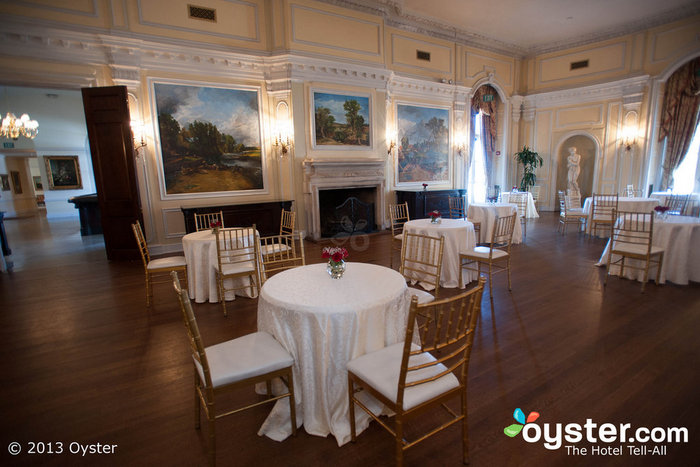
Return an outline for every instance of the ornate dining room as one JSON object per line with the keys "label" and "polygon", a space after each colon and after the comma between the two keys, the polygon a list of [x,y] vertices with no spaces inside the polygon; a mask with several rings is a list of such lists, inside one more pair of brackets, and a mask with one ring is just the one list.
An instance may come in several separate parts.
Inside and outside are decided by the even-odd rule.
{"label": "ornate dining room", "polygon": [[183,0],[0,1],[0,313],[3,330],[2,465],[207,465],[606,466],[696,465],[700,456],[699,343],[700,289],[700,4],[694,0],[592,2],[435,0],[201,0],[196,5]]}

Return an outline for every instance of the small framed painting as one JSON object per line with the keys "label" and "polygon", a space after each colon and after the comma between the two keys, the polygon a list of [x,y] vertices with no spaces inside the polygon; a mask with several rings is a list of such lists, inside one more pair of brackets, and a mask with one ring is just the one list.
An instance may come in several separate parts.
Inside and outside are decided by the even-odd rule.
{"label": "small framed painting", "polygon": [[73,189],[82,189],[82,183],[78,160],[78,156],[45,156],[44,159],[46,167],[46,171],[50,190]]}
{"label": "small framed painting", "polygon": [[43,191],[43,185],[42,181],[41,176],[33,176],[34,187],[36,191]]}
{"label": "small framed painting", "polygon": [[312,119],[313,137],[313,144],[316,149],[367,149],[371,148],[370,96],[344,94],[312,90],[312,107],[314,114]]}
{"label": "small framed painting", "polygon": [[424,182],[445,183],[450,181],[450,141],[449,110],[445,108],[436,108],[411,105],[397,104],[398,148],[396,162],[397,184],[416,184]]}
{"label": "small framed painting", "polygon": [[21,178],[20,175],[19,171],[10,171],[10,176],[12,180],[13,190],[15,194],[22,194]]}
{"label": "small framed painting", "polygon": [[0,186],[2,191],[10,191],[10,187],[9,176],[8,174],[0,174]]}

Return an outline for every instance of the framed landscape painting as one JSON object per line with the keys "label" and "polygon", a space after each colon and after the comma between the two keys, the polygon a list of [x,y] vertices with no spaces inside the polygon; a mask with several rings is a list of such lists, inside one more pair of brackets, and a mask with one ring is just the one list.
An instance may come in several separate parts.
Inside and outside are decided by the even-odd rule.
{"label": "framed landscape painting", "polygon": [[315,148],[328,149],[332,148],[345,149],[367,149],[371,148],[370,101],[369,96],[343,94],[312,90],[313,126],[313,144]]}
{"label": "framed landscape painting", "polygon": [[157,134],[161,153],[161,192],[164,198],[176,197],[210,196],[224,192],[248,192],[264,189],[264,182],[259,91],[255,88],[230,88],[153,82],[154,103],[158,126]]}
{"label": "framed landscape painting", "polygon": [[426,182],[449,182],[450,178],[449,141],[449,110],[444,108],[437,108],[423,107],[411,105],[397,104],[397,130],[398,135],[396,164],[397,184],[412,184]]}
{"label": "framed landscape painting", "polygon": [[44,156],[44,160],[46,167],[46,171],[50,190],[73,189],[82,189],[82,183],[78,160],[78,156]]}

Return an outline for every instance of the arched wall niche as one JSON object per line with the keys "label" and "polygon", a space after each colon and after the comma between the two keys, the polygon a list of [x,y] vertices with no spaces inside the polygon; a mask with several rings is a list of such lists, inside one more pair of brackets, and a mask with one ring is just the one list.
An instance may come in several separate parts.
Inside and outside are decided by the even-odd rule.
{"label": "arched wall niche", "polygon": [[567,181],[569,148],[575,147],[577,153],[581,155],[580,166],[580,173],[578,179],[578,183],[581,193],[581,200],[591,196],[593,192],[598,145],[593,137],[585,134],[576,134],[566,138],[559,144],[557,154],[556,190],[567,191]]}

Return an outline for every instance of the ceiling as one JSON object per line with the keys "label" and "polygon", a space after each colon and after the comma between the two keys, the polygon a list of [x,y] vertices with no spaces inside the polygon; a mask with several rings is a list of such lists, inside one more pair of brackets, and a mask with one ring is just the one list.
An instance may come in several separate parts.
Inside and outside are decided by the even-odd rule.
{"label": "ceiling", "polygon": [[493,0],[489,2],[481,0],[325,0],[330,3],[384,15],[388,25],[424,32],[436,36],[482,47],[516,56],[528,56],[571,47],[639,31],[700,13],[700,0]]}

